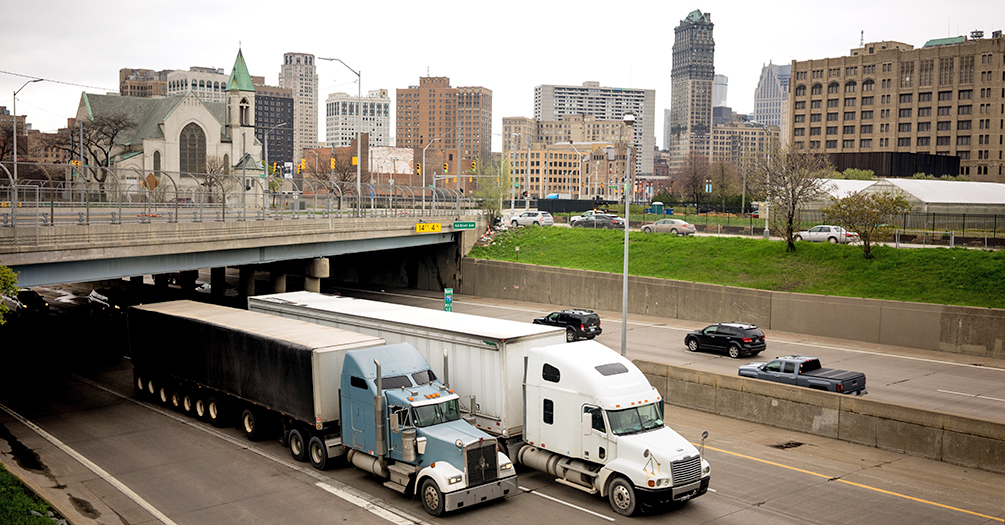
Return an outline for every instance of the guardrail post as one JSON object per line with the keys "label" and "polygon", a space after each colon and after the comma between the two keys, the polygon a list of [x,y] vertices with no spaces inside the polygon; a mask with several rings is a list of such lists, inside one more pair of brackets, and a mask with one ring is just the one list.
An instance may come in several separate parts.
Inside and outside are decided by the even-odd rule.
{"label": "guardrail post", "polygon": [[193,216],[193,222],[201,222],[201,220],[199,216],[199,212],[198,211],[194,211],[192,212]]}
{"label": "guardrail post", "polygon": [[84,214],[83,212],[79,212],[78,215],[78,222],[81,226],[82,225],[85,223]]}

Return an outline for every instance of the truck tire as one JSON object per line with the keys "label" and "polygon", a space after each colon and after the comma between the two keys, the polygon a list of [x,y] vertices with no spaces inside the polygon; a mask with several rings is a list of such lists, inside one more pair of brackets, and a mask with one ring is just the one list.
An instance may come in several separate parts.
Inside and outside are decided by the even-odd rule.
{"label": "truck tire", "polygon": [[612,509],[619,514],[626,516],[630,516],[634,514],[637,508],[637,500],[634,488],[631,483],[624,478],[619,476],[612,481],[609,492],[609,499]]}
{"label": "truck tire", "polygon": [[312,466],[318,470],[326,470],[329,465],[329,460],[327,452],[327,448],[323,440],[317,436],[313,436],[308,443],[307,448],[308,455]]}
{"label": "truck tire", "polygon": [[194,403],[194,414],[197,419],[204,420],[208,420],[207,414],[207,410],[206,401],[201,397],[196,397]]}
{"label": "truck tire", "polygon": [[182,410],[183,397],[183,393],[176,387],[172,391],[170,399],[170,407],[176,410]]}
{"label": "truck tire", "polygon": [[692,352],[696,352],[700,349],[698,342],[696,338],[689,338],[687,342],[687,349]]}
{"label": "truck tire", "polygon": [[728,348],[728,355],[732,358],[736,359],[740,357],[741,353],[740,352],[740,348],[735,344],[730,344]]}
{"label": "truck tire", "polygon": [[145,391],[144,387],[145,385],[145,381],[143,377],[138,375],[136,378],[135,389],[137,397],[142,397]]}
{"label": "truck tire", "polygon": [[147,380],[146,387],[147,385],[146,392],[147,397],[155,397],[157,390],[157,386],[154,381],[155,380],[149,379],[151,380]]}
{"label": "truck tire", "polygon": [[185,392],[182,397],[182,412],[188,415],[192,415],[194,410],[194,399],[190,393]]}
{"label": "truck tire", "polygon": [[226,426],[229,418],[226,406],[220,397],[216,396],[210,396],[206,402],[206,407],[207,419],[213,426],[218,427]]}
{"label": "truck tire", "polygon": [[575,332],[571,327],[567,327],[566,330],[566,341],[569,342],[573,342],[577,340],[577,338]]}
{"label": "truck tire", "polygon": [[425,478],[421,485],[420,496],[422,500],[423,506],[427,513],[433,516],[439,516],[443,514],[445,504],[443,495],[436,483],[432,478]]}
{"label": "truck tire", "polygon": [[263,438],[265,433],[263,422],[261,419],[259,411],[247,407],[242,413],[241,420],[241,427],[248,439],[252,441],[257,441]]}
{"label": "truck tire", "polygon": [[171,390],[166,386],[162,384],[158,387],[157,394],[157,399],[160,404],[170,407],[171,405]]}
{"label": "truck tire", "polygon": [[294,460],[301,462],[306,461],[308,453],[307,449],[308,443],[304,438],[306,434],[302,429],[294,429],[289,432],[288,440],[290,452]]}

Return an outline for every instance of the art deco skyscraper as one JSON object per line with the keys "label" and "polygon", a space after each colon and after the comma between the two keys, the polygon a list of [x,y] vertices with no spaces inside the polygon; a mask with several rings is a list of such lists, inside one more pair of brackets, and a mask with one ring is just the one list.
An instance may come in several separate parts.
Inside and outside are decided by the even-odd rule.
{"label": "art deco skyscraper", "polygon": [[301,53],[285,53],[284,60],[279,76],[279,87],[291,89],[294,102],[292,127],[294,132],[293,149],[293,162],[297,163],[302,157],[305,148],[316,148],[318,143],[318,76],[316,72],[315,59],[314,55]]}
{"label": "art deco skyscraper", "polygon": [[714,56],[713,25],[708,14],[695,9],[675,29],[675,39],[672,51],[672,92],[670,118],[668,129],[669,134],[670,166],[671,170],[678,168],[691,150],[706,155],[710,154],[713,98]]}

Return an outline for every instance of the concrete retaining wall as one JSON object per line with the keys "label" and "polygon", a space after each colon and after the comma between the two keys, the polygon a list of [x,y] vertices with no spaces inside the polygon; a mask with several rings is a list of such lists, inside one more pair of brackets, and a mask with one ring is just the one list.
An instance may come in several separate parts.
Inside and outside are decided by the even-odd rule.
{"label": "concrete retaining wall", "polygon": [[640,360],[636,364],[669,404],[806,433],[823,436],[998,473],[1005,473],[1005,424],[850,396]]}
{"label": "concrete retaining wall", "polygon": [[[630,276],[629,281],[629,312],[633,313],[696,321],[743,321],[753,323],[767,329],[995,358],[1005,358],[1005,310],[766,291],[644,277]],[[460,293],[553,304],[557,307],[574,307],[621,311],[622,276],[618,274],[465,258],[461,265]]]}

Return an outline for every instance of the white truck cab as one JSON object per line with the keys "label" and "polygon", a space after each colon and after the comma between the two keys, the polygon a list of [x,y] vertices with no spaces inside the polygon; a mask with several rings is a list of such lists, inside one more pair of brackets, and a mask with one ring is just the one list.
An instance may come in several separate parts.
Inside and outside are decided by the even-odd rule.
{"label": "white truck cab", "polygon": [[593,340],[530,349],[525,359],[524,390],[525,404],[524,445],[516,454],[520,463],[555,475],[561,483],[609,498],[614,511],[629,516],[644,507],[660,506],[675,501],[685,501],[706,493],[710,477],[710,467],[693,445],[664,423],[662,397],[637,367],[621,355]]}

